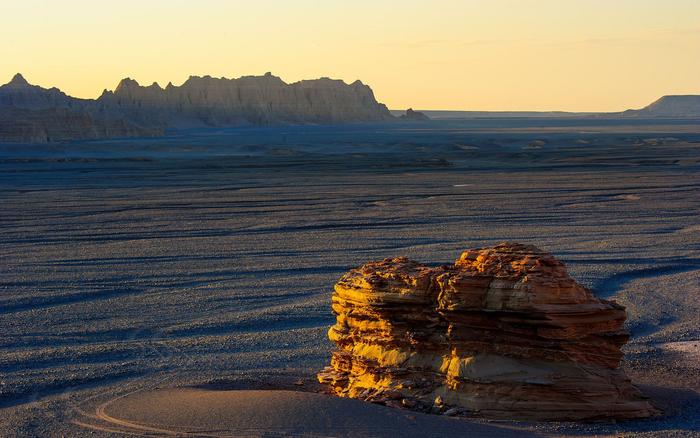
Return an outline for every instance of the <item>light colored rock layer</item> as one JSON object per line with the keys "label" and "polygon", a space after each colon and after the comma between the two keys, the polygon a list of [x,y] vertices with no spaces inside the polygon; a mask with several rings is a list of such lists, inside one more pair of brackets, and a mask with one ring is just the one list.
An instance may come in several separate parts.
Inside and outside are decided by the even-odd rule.
{"label": "light colored rock layer", "polygon": [[317,376],[337,395],[414,407],[435,412],[467,412],[497,418],[577,420],[609,418],[625,419],[651,416],[656,411],[618,368],[622,357],[620,349],[629,337],[623,326],[626,310],[614,302],[598,299],[588,290],[569,277],[563,263],[534,247],[517,244],[502,244],[495,247],[465,251],[453,266],[430,268],[405,258],[395,258],[366,264],[345,274],[335,286],[331,305],[338,321],[329,331],[329,337],[338,347],[332,356],[331,365]]}

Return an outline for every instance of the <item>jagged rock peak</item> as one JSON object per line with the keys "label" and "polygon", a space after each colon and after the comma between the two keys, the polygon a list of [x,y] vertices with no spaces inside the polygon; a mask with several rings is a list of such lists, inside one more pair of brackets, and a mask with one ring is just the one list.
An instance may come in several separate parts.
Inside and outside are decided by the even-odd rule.
{"label": "jagged rock peak", "polygon": [[23,86],[30,86],[29,82],[25,79],[21,73],[16,73],[11,80],[7,85],[18,87]]}
{"label": "jagged rock peak", "polygon": [[132,89],[140,87],[139,83],[137,81],[128,77],[123,79],[122,79],[117,86],[114,91],[115,95],[126,90]]}
{"label": "jagged rock peak", "polygon": [[335,285],[332,301],[336,324],[329,329],[328,336],[337,345],[328,367],[318,374],[319,381],[328,385],[339,396],[413,407],[428,412],[460,412],[496,418],[539,420],[594,420],[608,418],[625,419],[647,417],[658,412],[619,369],[623,346],[629,337],[624,328],[625,308],[613,302],[599,299],[569,276],[563,263],[535,246],[505,243],[491,247],[465,251],[454,264],[432,268],[403,257],[368,263],[345,274]]}

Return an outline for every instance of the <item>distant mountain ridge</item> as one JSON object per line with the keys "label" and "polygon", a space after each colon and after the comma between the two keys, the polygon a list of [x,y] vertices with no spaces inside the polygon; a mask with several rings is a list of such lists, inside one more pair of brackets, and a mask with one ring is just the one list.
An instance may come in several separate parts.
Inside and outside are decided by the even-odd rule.
{"label": "distant mountain ridge", "polygon": [[162,135],[167,128],[218,127],[250,125],[351,123],[395,120],[386,106],[377,101],[371,88],[359,81],[348,84],[340,80],[324,78],[287,84],[278,77],[268,73],[263,76],[249,76],[233,79],[191,76],[182,86],[175,86],[170,83],[164,88],[155,83],[149,86],[142,86],[130,78],[123,79],[113,91],[106,91],[97,99],[79,99],[67,95],[56,88],[47,89],[29,84],[20,73],[8,83],[0,87],[0,141],[21,142],[40,142],[117,137]]}
{"label": "distant mountain ridge", "polygon": [[57,88],[45,88],[31,84],[20,74],[16,74],[9,83],[0,86],[0,142],[36,143],[103,138],[161,136],[169,129],[287,124],[331,124],[392,121],[428,122],[429,120],[497,118],[659,118],[700,119],[700,95],[665,96],[642,109],[611,113],[535,112],[437,111],[408,111],[402,115],[377,101],[371,88],[358,80],[350,84],[327,78],[301,81],[289,84],[270,73],[261,76],[246,76],[234,79],[192,76],[179,86],[170,83],[164,88],[155,83],[144,87],[131,78],[124,78],[113,91],[106,90],[96,99],[80,99],[67,95]]}
{"label": "distant mountain ridge", "polygon": [[16,74],[10,82],[0,87],[0,142],[42,143],[56,141],[110,138],[114,137],[155,136],[164,134],[162,127],[142,126],[121,115],[110,115],[99,107],[94,100],[79,99],[67,95],[56,88],[47,89],[28,83],[21,74]]}
{"label": "distant mountain ridge", "polygon": [[0,106],[10,106],[27,109],[45,109],[55,107],[65,107],[70,106],[73,101],[78,99],[71,98],[57,88],[45,89],[41,87],[29,84],[23,76],[19,73],[14,76],[10,82],[0,87]]}

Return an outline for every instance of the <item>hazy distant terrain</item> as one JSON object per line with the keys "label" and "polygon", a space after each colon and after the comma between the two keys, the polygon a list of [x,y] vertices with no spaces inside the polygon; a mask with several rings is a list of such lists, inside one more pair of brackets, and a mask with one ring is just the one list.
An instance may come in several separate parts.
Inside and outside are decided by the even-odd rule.
{"label": "hazy distant terrain", "polygon": [[624,366],[628,374],[668,413],[664,418],[628,423],[591,425],[555,424],[523,425],[534,434],[578,435],[639,433],[643,436],[686,436],[698,433],[700,404],[698,370],[700,271],[700,123],[686,120],[578,120],[550,119],[435,121],[423,123],[190,130],[170,137],[39,145],[0,145],[0,429],[10,436],[111,436],[71,422],[100,422],[89,416],[97,400],[106,400],[138,388],[209,383],[228,385],[301,378],[310,383],[315,372],[327,364],[331,347],[325,332],[334,319],[330,309],[331,286],[343,272],[369,260],[404,255],[432,264],[450,263],[465,249],[509,240],[535,244],[566,262],[574,278],[628,306],[632,335]]}
{"label": "hazy distant terrain", "polygon": [[674,118],[689,118],[700,119],[700,96],[696,95],[677,95],[675,96],[664,96],[644,108],[637,110],[630,110],[623,113],[624,116],[634,116],[647,117],[652,116]]}
{"label": "hazy distant terrain", "polygon": [[67,95],[57,88],[47,89],[30,83],[20,74],[16,74],[9,83],[0,86],[0,143],[54,143],[67,141],[166,136],[198,129],[210,130],[235,127],[302,125],[329,125],[401,122],[427,123],[431,120],[571,119],[586,125],[592,120],[604,120],[633,119],[645,120],[664,119],[700,119],[700,96],[665,96],[643,109],[612,113],[525,112],[512,111],[498,112],[470,111],[389,111],[385,105],[377,101],[371,88],[358,80],[348,84],[343,81],[324,78],[287,83],[268,72],[262,76],[246,76],[234,79],[192,76],[179,87],[169,83],[163,88],[157,82],[145,87],[129,77],[121,80],[113,92],[106,90],[96,99],[80,99]]}
{"label": "hazy distant terrain", "polygon": [[[465,111],[443,110],[419,110],[432,119],[440,120],[499,118],[529,118],[602,119],[634,119],[638,118],[645,119],[691,119],[700,120],[700,95],[674,95],[670,96],[664,96],[644,108],[638,109],[632,109],[620,112],[576,112],[554,111]],[[402,111],[392,110],[392,114],[399,115]]]}

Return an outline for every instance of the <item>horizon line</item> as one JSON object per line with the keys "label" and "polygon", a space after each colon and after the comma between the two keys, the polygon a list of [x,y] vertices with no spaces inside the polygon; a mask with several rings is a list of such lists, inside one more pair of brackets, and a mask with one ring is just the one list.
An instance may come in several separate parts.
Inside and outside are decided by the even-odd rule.
{"label": "horizon line", "polygon": [[[357,83],[369,87],[375,94],[375,88],[359,79],[348,83],[345,79],[337,79],[326,75],[311,79],[302,79],[292,82],[287,82],[280,76],[268,71],[263,74],[242,75],[237,77],[213,76],[208,74],[200,75],[192,74],[179,85],[174,85],[171,80],[164,88],[158,81],[154,81],[149,85],[143,85],[137,80],[129,76],[123,77],[113,89],[104,88],[101,94],[96,97],[76,97],[55,86],[47,87],[29,82],[21,72],[14,74],[10,80],[0,86],[9,85],[19,77],[30,86],[37,86],[44,89],[57,89],[71,98],[85,100],[96,100],[106,93],[114,93],[124,81],[133,81],[138,87],[147,88],[156,85],[160,90],[164,91],[171,87],[183,87],[190,79],[209,79],[233,81],[245,78],[256,78],[273,77],[279,79],[286,85],[292,85],[306,81],[329,80],[342,82],[349,86]],[[630,110],[636,110],[644,108],[665,97],[700,96],[700,94],[664,94],[640,108],[628,107],[624,109],[615,111],[587,110],[533,109],[476,109],[454,108],[421,108],[408,106],[404,109],[390,108],[385,104],[390,111],[405,111],[410,108],[419,111],[433,111],[479,113],[553,113],[576,114],[613,114],[620,113]]]}

